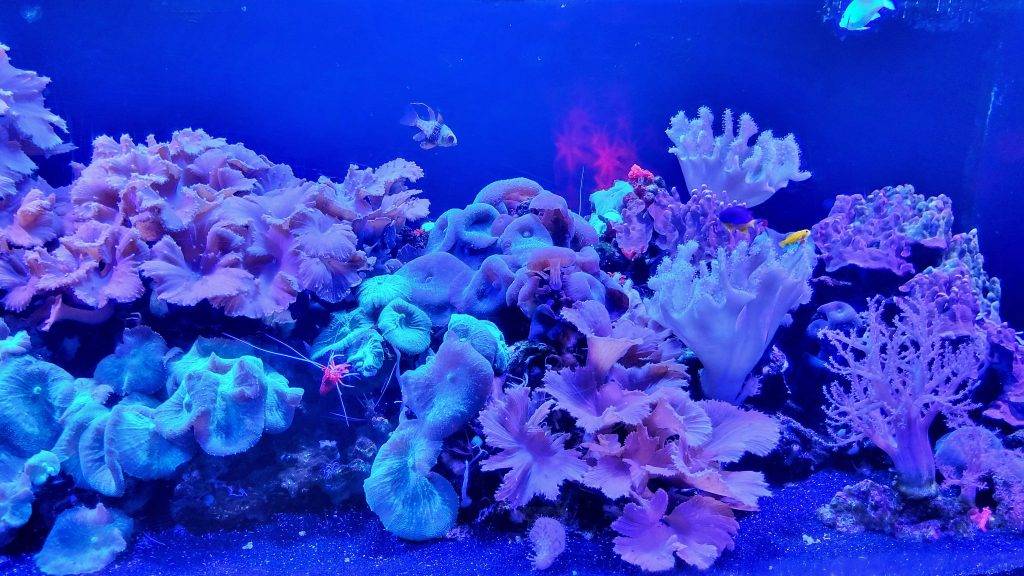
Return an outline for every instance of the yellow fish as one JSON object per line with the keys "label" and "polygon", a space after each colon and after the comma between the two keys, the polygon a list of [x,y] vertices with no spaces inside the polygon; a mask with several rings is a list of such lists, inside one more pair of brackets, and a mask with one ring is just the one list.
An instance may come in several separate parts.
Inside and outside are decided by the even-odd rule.
{"label": "yellow fish", "polygon": [[804,229],[787,234],[779,243],[779,247],[784,247],[805,241],[810,235],[810,230]]}

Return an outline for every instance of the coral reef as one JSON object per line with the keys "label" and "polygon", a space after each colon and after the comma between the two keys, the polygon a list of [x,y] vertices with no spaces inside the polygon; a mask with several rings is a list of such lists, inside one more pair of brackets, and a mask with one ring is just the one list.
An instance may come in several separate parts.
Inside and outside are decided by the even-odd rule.
{"label": "coral reef", "polygon": [[[838,451],[838,447],[868,443],[888,457],[896,482],[878,468],[822,505],[820,520],[840,531],[872,530],[922,540],[986,530],[1024,530],[1024,460],[1015,429],[1024,424],[1024,342],[1000,317],[1001,286],[985,269],[975,231],[953,234],[951,201],[943,195],[927,198],[908,185],[837,198],[830,215],[807,231],[781,232],[751,211],[789,183],[807,180],[794,136],[779,138],[727,110],[717,136],[709,108],[673,117],[668,133],[690,194],[684,198],[661,177],[635,164],[618,182],[607,173],[624,158],[601,159],[603,190],[592,191],[589,219],[532,179],[516,178],[490,183],[469,203],[427,220],[429,203],[412,185],[424,176],[417,164],[399,159],[374,168],[350,167],[342,180],[308,180],[244,146],[190,128],[173,133],[169,140],[96,137],[89,164],[74,164],[72,182],[55,188],[36,175],[36,158],[65,151],[63,121],[43,105],[44,77],[14,68],[0,45],[0,503],[0,545],[34,551],[38,568],[49,575],[99,571],[129,547],[135,521],[142,532],[167,516],[196,533],[271,521],[273,514],[366,504],[389,533],[412,542],[460,535],[459,518],[524,533],[538,571],[555,566],[570,534],[611,531],[615,554],[643,570],[706,569],[735,545],[742,515],[754,513],[773,485],[797,480],[821,467],[854,461],[866,469],[881,463],[876,450]],[[891,284],[856,286],[872,296],[860,313],[847,281],[859,269],[888,270]],[[814,276],[819,253],[825,275]]]}

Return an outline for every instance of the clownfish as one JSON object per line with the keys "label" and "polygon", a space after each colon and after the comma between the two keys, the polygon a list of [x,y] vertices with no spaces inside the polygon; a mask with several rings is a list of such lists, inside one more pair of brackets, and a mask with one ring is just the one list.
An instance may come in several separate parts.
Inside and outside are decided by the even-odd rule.
{"label": "clownfish", "polygon": [[810,230],[806,229],[796,231],[788,234],[779,242],[779,246],[783,248],[787,246],[803,242],[810,236]]}
{"label": "clownfish", "polygon": [[[419,143],[422,149],[431,149],[435,147],[452,147],[457,145],[457,139],[453,132],[444,122],[443,116],[435,111],[428,105],[421,103],[411,103],[400,121],[401,124],[417,128],[418,132],[412,138]],[[421,107],[426,117],[421,116],[416,107]]]}

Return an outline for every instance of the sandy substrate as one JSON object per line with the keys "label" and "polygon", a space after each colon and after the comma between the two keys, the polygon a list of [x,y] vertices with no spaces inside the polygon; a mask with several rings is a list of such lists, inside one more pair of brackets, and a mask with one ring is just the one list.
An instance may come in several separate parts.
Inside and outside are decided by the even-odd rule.
{"label": "sandy substrate", "polygon": [[[385,533],[372,516],[362,511],[325,517],[282,515],[277,523],[250,530],[229,531],[196,536],[178,528],[138,533],[130,550],[101,574],[145,576],[204,574],[223,576],[343,575],[386,576],[462,575],[510,576],[530,573],[527,543],[513,535],[462,530],[457,536],[428,544],[406,544]],[[744,517],[734,551],[726,553],[705,575],[775,575],[786,576],[841,575],[871,576],[936,575],[944,576],[1024,573],[1024,536],[989,531],[972,538],[949,538],[936,542],[907,542],[876,534],[846,535],[830,532],[814,518],[814,510],[852,478],[837,472],[822,472],[801,484],[777,489],[774,497],[764,502],[761,513]],[[641,574],[616,558],[609,539],[570,534],[567,550],[545,574],[592,576]],[[39,574],[28,556],[0,559],[0,573],[13,576]],[[679,569],[676,574],[697,574],[697,570]]]}

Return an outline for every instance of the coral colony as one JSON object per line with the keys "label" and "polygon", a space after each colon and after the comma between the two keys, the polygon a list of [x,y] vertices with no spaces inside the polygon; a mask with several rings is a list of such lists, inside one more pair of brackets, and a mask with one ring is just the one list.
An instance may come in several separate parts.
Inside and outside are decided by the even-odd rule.
{"label": "coral colony", "polygon": [[[719,132],[709,109],[675,115],[667,132],[690,194],[666,187],[663,179],[636,165],[606,189],[592,192],[589,220],[570,210],[565,199],[522,177],[488,184],[468,206],[430,217],[427,200],[413,184],[424,175],[415,163],[399,159],[375,168],[350,167],[342,180],[307,180],[243,146],[188,128],[166,140],[99,137],[70,184],[55,188],[36,175],[36,159],[66,151],[64,122],[42,102],[48,79],[12,66],[0,46],[0,454],[0,541],[34,549],[36,565],[48,575],[97,571],[131,548],[134,515],[152,498],[163,498],[174,521],[194,531],[259,522],[282,510],[320,511],[363,502],[397,538],[420,541],[445,537],[457,524],[476,521],[520,532],[536,569],[553,566],[581,521],[604,528],[622,560],[653,572],[686,564],[705,569],[734,546],[742,515],[754,513],[771,489],[765,475],[780,444],[792,445],[790,421],[831,433],[832,441],[806,449],[875,465],[873,472],[820,506],[820,520],[843,531],[879,530],[902,537],[935,538],[953,532],[1024,529],[1024,455],[1010,435],[1024,423],[1024,343],[999,317],[999,281],[986,275],[975,232],[954,233],[951,202],[946,196],[926,197],[907,185],[838,198],[827,218],[798,233],[777,232],[753,210],[789,184],[808,179],[795,138],[760,130],[749,115],[725,111]],[[800,370],[802,393],[787,390],[786,373]],[[43,540],[18,532],[31,522]],[[89,323],[89,343],[75,336]]]}

